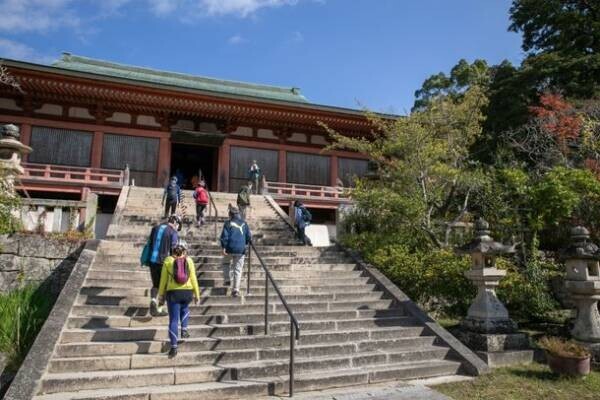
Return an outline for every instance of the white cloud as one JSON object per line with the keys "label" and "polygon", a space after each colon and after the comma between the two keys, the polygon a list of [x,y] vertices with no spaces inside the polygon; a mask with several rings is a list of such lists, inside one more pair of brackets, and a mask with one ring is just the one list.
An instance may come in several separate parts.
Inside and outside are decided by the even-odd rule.
{"label": "white cloud", "polygon": [[151,9],[153,13],[160,16],[169,14],[175,11],[181,4],[181,0],[148,0]]}
{"label": "white cloud", "polygon": [[14,41],[8,39],[0,38],[0,58],[12,59],[29,61],[38,63],[47,64],[55,60],[51,57],[42,55],[32,48],[22,43]]}
{"label": "white cloud", "polygon": [[236,45],[241,44],[247,42],[247,39],[246,39],[240,35],[234,35],[228,39],[228,43],[232,45]]}
{"label": "white cloud", "polygon": [[12,32],[45,31],[63,26],[76,27],[80,24],[80,20],[69,7],[73,2],[73,0],[0,0],[0,10],[2,10],[2,20],[0,23],[0,31]]}
{"label": "white cloud", "polygon": [[246,17],[263,8],[276,7],[287,5],[293,5],[297,4],[299,0],[200,0],[198,5],[203,12],[210,16],[229,15],[238,15],[242,17]]}
{"label": "white cloud", "polygon": [[304,37],[302,33],[299,31],[294,31],[292,35],[292,42],[300,43],[304,41]]}

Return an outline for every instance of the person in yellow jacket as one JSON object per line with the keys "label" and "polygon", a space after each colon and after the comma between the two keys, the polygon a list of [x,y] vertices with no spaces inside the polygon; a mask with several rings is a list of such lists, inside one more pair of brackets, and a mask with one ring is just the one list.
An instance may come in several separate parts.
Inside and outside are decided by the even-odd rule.
{"label": "person in yellow jacket", "polygon": [[200,296],[194,263],[190,257],[187,257],[187,245],[184,240],[179,240],[173,251],[173,256],[167,257],[164,261],[162,268],[159,289],[159,303],[162,307],[166,299],[168,309],[169,319],[169,338],[171,346],[169,353],[170,358],[175,357],[177,353],[179,323],[181,323],[181,338],[187,338],[190,336],[187,329],[190,314],[189,305],[192,301],[197,304]]}

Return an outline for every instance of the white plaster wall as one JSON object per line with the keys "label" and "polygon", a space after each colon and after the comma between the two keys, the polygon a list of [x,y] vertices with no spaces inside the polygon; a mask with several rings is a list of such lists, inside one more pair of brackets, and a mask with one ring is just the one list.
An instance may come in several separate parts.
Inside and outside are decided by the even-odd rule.
{"label": "white plaster wall", "polygon": [[257,137],[265,139],[277,140],[278,138],[273,132],[272,130],[266,129],[258,129],[257,132]]}
{"label": "white plaster wall", "polygon": [[199,131],[206,132],[217,132],[217,128],[216,124],[207,122],[200,122],[199,125]]}
{"label": "white plaster wall", "polygon": [[20,111],[24,110],[20,107],[19,107],[14,99],[6,98],[0,98],[0,108],[8,110]]}
{"label": "white plaster wall", "polygon": [[63,111],[63,110],[62,106],[54,104],[43,104],[41,108],[35,110],[36,113],[52,115],[58,115],[58,116],[62,115]]}
{"label": "white plaster wall", "polygon": [[252,128],[248,127],[238,127],[236,131],[232,132],[232,135],[248,137],[252,137],[253,132]]}
{"label": "white plaster wall", "polygon": [[302,133],[293,133],[287,140],[293,142],[307,143],[307,135]]}
{"label": "white plaster wall", "polygon": [[177,128],[185,130],[194,130],[194,121],[182,119],[179,119],[176,124],[171,127],[173,128]]}
{"label": "white plaster wall", "polygon": [[154,116],[143,115],[139,115],[137,118],[137,124],[140,125],[150,126],[155,127],[159,127],[161,126],[156,120]]}
{"label": "white plaster wall", "polygon": [[311,138],[311,143],[314,144],[323,145],[327,145],[328,143],[325,137],[321,135],[312,135]]}
{"label": "white plaster wall", "polygon": [[118,112],[114,112],[112,116],[111,117],[106,119],[106,121],[112,122],[125,123],[131,123],[132,118],[130,114],[126,113]]}
{"label": "white plaster wall", "polygon": [[77,107],[70,107],[69,110],[69,116],[72,117],[77,118],[94,119],[94,116],[92,116],[87,108]]}

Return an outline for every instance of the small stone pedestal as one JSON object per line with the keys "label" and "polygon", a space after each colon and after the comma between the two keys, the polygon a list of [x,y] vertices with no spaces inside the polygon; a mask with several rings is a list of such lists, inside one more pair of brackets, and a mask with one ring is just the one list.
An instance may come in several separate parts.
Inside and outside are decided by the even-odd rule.
{"label": "small stone pedestal", "polygon": [[575,340],[590,350],[595,363],[600,362],[600,315],[597,304],[600,299],[600,250],[597,245],[591,242],[589,231],[581,226],[571,229],[571,246],[564,251],[563,256],[566,266],[566,275],[565,286],[571,298],[577,309],[577,316],[571,334]]}
{"label": "small stone pedestal", "polygon": [[475,239],[456,251],[460,254],[469,254],[472,259],[472,268],[464,274],[469,279],[478,287],[478,294],[469,309],[467,316],[461,323],[460,328],[456,333],[457,338],[473,350],[491,367],[527,362],[531,362],[533,358],[533,351],[529,349],[529,339],[527,335],[517,332],[517,325],[509,316],[507,309],[497,297],[495,290],[502,278],[506,275],[506,271],[494,267],[497,255],[514,253],[514,247],[495,242],[489,235],[489,225],[484,219],[479,219],[476,224]]}

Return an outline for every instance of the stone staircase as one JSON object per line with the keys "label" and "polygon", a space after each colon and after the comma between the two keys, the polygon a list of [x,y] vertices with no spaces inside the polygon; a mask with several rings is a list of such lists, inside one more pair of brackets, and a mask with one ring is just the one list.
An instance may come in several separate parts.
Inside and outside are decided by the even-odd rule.
{"label": "stone staircase", "polygon": [[[110,227],[114,238],[101,244],[70,313],[40,385],[36,400],[65,399],[165,400],[244,398],[283,393],[287,390],[289,351],[289,317],[273,290],[269,290],[270,334],[264,335],[264,309],[265,275],[254,256],[251,277],[251,292],[240,298],[227,297],[220,266],[221,253],[211,224],[198,228],[192,223],[194,208],[190,196],[185,200],[190,214],[181,233],[191,246],[190,254],[198,266],[201,302],[191,308],[190,337],[180,344],[178,357],[168,359],[167,317],[149,318],[148,313],[150,278],[147,270],[139,266],[139,255],[150,228],[160,217],[161,190],[131,187],[118,226]],[[399,302],[390,298],[339,248],[316,248],[300,246],[289,226],[263,196],[252,196],[253,208],[248,221],[253,231],[255,245],[274,276],[300,323],[301,333],[295,352],[295,389],[301,391],[387,381],[464,374],[464,359],[415,317],[411,316]],[[224,220],[228,203],[235,203],[235,195],[214,193],[220,220]],[[246,269],[242,286],[246,289]]]}

